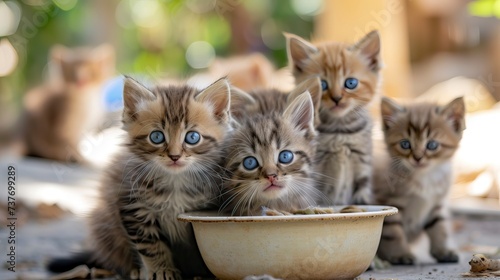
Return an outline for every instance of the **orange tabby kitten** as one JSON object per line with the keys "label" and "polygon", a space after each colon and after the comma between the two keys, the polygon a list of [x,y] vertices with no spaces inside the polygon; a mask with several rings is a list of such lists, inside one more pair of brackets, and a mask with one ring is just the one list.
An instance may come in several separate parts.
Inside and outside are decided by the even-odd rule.
{"label": "orange tabby kitten", "polygon": [[371,177],[371,133],[372,121],[366,106],[373,98],[379,88],[381,63],[380,54],[380,41],[378,31],[373,31],[356,43],[351,45],[343,43],[331,42],[319,44],[312,44],[296,35],[286,34],[289,59],[296,82],[299,83],[312,76],[320,76],[323,91],[319,115],[320,123],[318,129],[317,171],[323,175],[320,179],[320,187],[330,199],[324,203],[345,204],[356,204],[367,203],[370,199]]}
{"label": "orange tabby kitten", "polygon": [[421,103],[408,106],[401,106],[387,98],[383,98],[381,107],[384,129],[385,142],[387,149],[386,153],[381,149],[377,149],[374,159],[374,193],[377,204],[392,205],[398,207],[400,213],[386,218],[378,251],[378,256],[394,264],[414,264],[415,258],[410,251],[408,243],[414,240],[424,231],[428,234],[430,240],[431,254],[438,262],[458,262],[458,256],[455,252],[447,247],[447,234],[442,212],[446,195],[451,185],[451,158],[457,149],[465,126],[464,118],[465,110],[463,98],[458,98],[444,106],[426,103]]}
{"label": "orange tabby kitten", "polygon": [[27,93],[24,100],[23,131],[24,148],[27,155],[62,161],[74,161],[79,162],[84,161],[79,151],[78,145],[84,134],[97,128],[102,120],[104,112],[104,107],[101,89],[103,82],[113,74],[114,68],[114,50],[108,45],[103,45],[94,49],[81,48],[71,49],[61,46],[56,46],[51,50],[49,73],[49,80],[43,85],[33,89]]}

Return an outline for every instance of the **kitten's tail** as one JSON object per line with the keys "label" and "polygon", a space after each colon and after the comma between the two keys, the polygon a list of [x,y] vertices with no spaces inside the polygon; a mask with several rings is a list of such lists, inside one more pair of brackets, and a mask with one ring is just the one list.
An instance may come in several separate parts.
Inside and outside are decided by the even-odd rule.
{"label": "kitten's tail", "polygon": [[76,253],[68,257],[62,258],[55,258],[49,261],[47,265],[47,269],[52,272],[59,273],[65,272],[71,270],[76,267],[82,265],[86,265],[90,268],[103,268],[103,266],[97,262],[93,256],[92,252],[88,251],[84,251],[82,252]]}

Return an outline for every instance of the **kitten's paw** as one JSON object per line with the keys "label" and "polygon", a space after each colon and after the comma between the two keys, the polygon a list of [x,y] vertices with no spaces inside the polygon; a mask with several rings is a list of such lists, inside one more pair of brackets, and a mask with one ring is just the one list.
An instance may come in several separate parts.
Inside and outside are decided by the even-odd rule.
{"label": "kitten's paw", "polygon": [[290,213],[285,211],[275,210],[277,209],[268,208],[264,206],[262,206],[262,215],[265,216],[278,216],[293,215]]}
{"label": "kitten's paw", "polygon": [[397,256],[388,258],[387,261],[394,265],[413,265],[416,261],[416,259],[414,255],[410,253],[408,253],[401,256]]}
{"label": "kitten's paw", "polygon": [[275,278],[269,275],[261,275],[257,276],[251,275],[253,276],[248,276],[243,279],[244,280],[279,280],[279,278]]}
{"label": "kitten's paw", "polygon": [[131,280],[139,280],[140,278],[141,273],[139,269],[135,269],[131,271],[129,276]]}
{"label": "kitten's paw", "polygon": [[353,197],[351,203],[355,205],[370,205],[373,200],[373,196],[372,192],[369,187],[365,187],[353,194]]}
{"label": "kitten's paw", "polygon": [[447,249],[448,250],[444,250],[441,252],[432,254],[435,259],[440,263],[456,263],[459,261],[459,257],[457,253],[455,251]]}
{"label": "kitten's paw", "polygon": [[175,269],[166,269],[162,270],[159,270],[155,272],[152,272],[148,273],[148,280],[182,280],[182,278],[179,271]]}

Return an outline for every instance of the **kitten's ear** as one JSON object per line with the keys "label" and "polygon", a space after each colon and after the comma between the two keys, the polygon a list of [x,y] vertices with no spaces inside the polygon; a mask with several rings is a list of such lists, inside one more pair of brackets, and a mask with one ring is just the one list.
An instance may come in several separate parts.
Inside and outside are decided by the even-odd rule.
{"label": "kitten's ear", "polygon": [[391,99],[387,97],[382,97],[381,106],[381,110],[382,118],[385,130],[389,129],[393,125],[398,114],[405,112],[405,108],[401,106]]}
{"label": "kitten's ear", "polygon": [[303,130],[314,133],[314,107],[312,99],[310,93],[307,91],[297,97],[288,105],[283,114],[284,118],[289,120],[294,125],[301,130]]}
{"label": "kitten's ear", "polygon": [[50,58],[52,61],[57,63],[60,64],[65,61],[70,54],[71,51],[66,47],[62,45],[55,45],[51,48],[50,53]]}
{"label": "kitten's ear", "polygon": [[319,77],[313,77],[308,79],[307,79],[295,87],[295,89],[288,94],[287,101],[288,104],[291,104],[292,101],[300,95],[307,91],[308,91],[311,96],[314,108],[314,124],[316,128],[320,123],[319,114],[319,110],[321,102],[322,92],[321,81]]}
{"label": "kitten's ear", "polygon": [[212,104],[213,108],[214,115],[220,120],[227,123],[230,119],[230,108],[231,92],[229,83],[226,78],[221,78],[206,88],[194,97],[196,101],[202,102],[206,102]]}
{"label": "kitten's ear", "polygon": [[110,75],[112,75],[115,70],[115,51],[113,47],[109,44],[103,44],[93,49],[91,54],[94,60],[101,65],[101,71],[102,71]]}
{"label": "kitten's ear", "polygon": [[292,71],[303,72],[303,68],[305,64],[310,58],[311,55],[318,52],[318,49],[308,41],[296,35],[288,33],[283,33],[286,38],[287,44],[286,43],[288,58],[289,62],[293,69]]}
{"label": "kitten's ear", "polygon": [[71,50],[66,47],[62,45],[54,45],[50,50],[48,67],[49,71],[48,74],[50,79],[58,81],[60,80],[64,80],[63,70],[67,60],[71,53]]}
{"label": "kitten's ear", "polygon": [[97,59],[109,59],[113,58],[114,60],[115,53],[114,48],[109,44],[102,44],[92,50],[92,56]]}
{"label": "kitten's ear", "polygon": [[231,98],[230,102],[231,104],[231,108],[240,108],[249,104],[255,104],[256,102],[254,98],[249,94],[243,90],[239,88],[234,86],[230,86]]}
{"label": "kitten's ear", "polygon": [[451,123],[452,127],[457,133],[461,134],[465,128],[465,115],[466,111],[463,96],[455,99],[443,107],[442,106],[441,113],[442,115],[446,116],[447,120]]}
{"label": "kitten's ear", "polygon": [[152,101],[156,99],[156,97],[153,92],[152,92],[147,88],[131,77],[125,76],[124,81],[123,93],[124,107],[124,121],[127,117],[134,119],[134,114],[138,111],[138,107],[141,102],[146,101]]}
{"label": "kitten's ear", "polygon": [[361,54],[369,59],[369,66],[372,71],[378,71],[382,65],[380,56],[381,48],[380,36],[378,30],[373,30],[355,44],[355,48],[359,50]]}
{"label": "kitten's ear", "polygon": [[[249,94],[241,89],[233,86],[230,87],[231,94],[230,105],[231,111],[231,115],[232,123],[234,123],[237,121],[233,118],[240,118],[245,114],[246,108],[249,108],[249,106],[256,104],[256,100]],[[232,127],[239,127],[239,123],[238,125]]]}

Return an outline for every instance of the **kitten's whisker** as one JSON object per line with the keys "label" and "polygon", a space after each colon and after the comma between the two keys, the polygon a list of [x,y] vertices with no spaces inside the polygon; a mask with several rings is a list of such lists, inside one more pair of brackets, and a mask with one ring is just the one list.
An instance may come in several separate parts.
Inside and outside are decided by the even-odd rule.
{"label": "kitten's whisker", "polygon": [[234,199],[242,193],[246,191],[246,187],[241,187],[235,190],[233,189],[229,189],[227,192],[227,193],[231,192],[235,192],[225,200],[221,207],[224,208],[230,204]]}
{"label": "kitten's whisker", "polygon": [[[251,209],[253,205],[254,198],[260,190],[256,187],[253,192],[248,201],[247,214],[250,214],[251,213]],[[261,205],[254,205],[258,207]]]}

